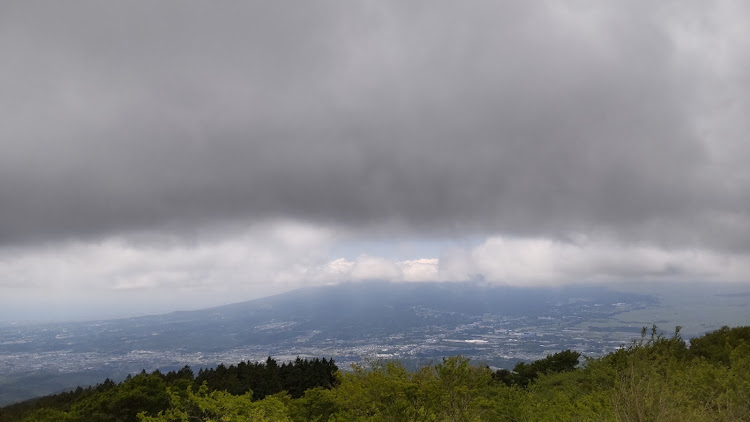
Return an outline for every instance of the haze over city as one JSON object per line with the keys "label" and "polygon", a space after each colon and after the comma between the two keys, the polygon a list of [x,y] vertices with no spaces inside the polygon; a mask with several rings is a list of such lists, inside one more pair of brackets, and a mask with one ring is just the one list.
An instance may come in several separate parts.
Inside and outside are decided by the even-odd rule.
{"label": "haze over city", "polygon": [[706,284],[736,285],[738,292],[750,290],[750,45],[750,5],[743,2],[570,1],[541,2],[433,1],[198,2],[4,1],[0,11],[0,321],[93,319],[203,308],[262,297],[302,287],[363,280],[473,282],[514,286]]}

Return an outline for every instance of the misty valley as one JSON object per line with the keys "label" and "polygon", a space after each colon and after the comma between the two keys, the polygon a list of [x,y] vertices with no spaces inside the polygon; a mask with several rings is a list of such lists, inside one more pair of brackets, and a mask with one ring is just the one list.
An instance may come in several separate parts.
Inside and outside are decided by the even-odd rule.
{"label": "misty valley", "polygon": [[[668,333],[681,324],[686,339],[723,326],[720,320],[701,319],[701,307],[690,303],[691,295],[668,295],[663,292],[637,293],[598,287],[526,288],[446,283],[402,283],[366,282],[297,290],[271,297],[203,310],[115,320],[46,324],[6,324],[0,328],[0,405],[85,385],[93,385],[107,378],[117,381],[143,370],[176,370],[188,365],[196,370],[245,361],[263,361],[270,356],[281,362],[302,358],[332,358],[344,372],[354,364],[369,365],[379,361],[399,361],[409,370],[436,363],[445,357],[460,355],[493,368],[511,368],[520,361],[530,361],[564,350],[574,350],[587,357],[598,357],[614,351],[638,337],[642,327],[656,324]],[[732,324],[750,324],[747,308],[750,296],[697,292],[694,296],[710,314],[733,318]]]}

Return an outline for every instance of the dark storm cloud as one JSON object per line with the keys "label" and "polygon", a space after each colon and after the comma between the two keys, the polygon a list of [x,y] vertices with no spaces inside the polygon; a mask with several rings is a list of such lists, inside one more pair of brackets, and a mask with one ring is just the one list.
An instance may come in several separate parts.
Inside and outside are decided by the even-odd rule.
{"label": "dark storm cloud", "polygon": [[[395,228],[421,233],[463,234],[489,231],[540,237],[594,232],[622,238],[746,248],[750,186],[735,154],[719,165],[715,155],[725,147],[712,144],[701,124],[714,117],[707,93],[720,78],[701,57],[681,51],[667,25],[684,9],[655,8],[649,3],[550,2],[248,2],[91,2],[5,2],[0,11],[0,131],[3,154],[0,158],[0,243],[59,237],[104,235],[128,230],[159,229],[172,225],[208,225],[223,221],[285,217],[321,223]],[[740,138],[748,128],[736,127],[739,117],[721,124]],[[727,81],[735,92],[748,92],[745,82]]]}

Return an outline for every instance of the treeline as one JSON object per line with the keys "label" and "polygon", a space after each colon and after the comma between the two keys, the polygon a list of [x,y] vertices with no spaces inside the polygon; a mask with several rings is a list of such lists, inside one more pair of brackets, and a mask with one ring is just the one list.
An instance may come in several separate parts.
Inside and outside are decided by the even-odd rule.
{"label": "treeline", "polygon": [[244,395],[253,400],[262,400],[267,396],[283,392],[293,398],[300,398],[306,390],[316,388],[331,389],[338,383],[338,369],[333,359],[300,359],[279,365],[277,361],[270,357],[264,362],[241,362],[237,365],[226,366],[221,364],[214,368],[200,369],[196,377],[190,367],[186,366],[178,371],[162,372],[158,370],[151,373],[144,371],[134,376],[129,376],[119,384],[109,379],[93,387],[83,388],[79,387],[74,391],[43,397],[12,405],[0,409],[0,421],[31,420],[68,421],[136,421],[138,413],[156,414],[171,407],[169,391],[184,391],[188,389],[207,393],[222,391],[239,396]]}
{"label": "treeline", "polygon": [[[351,372],[337,373],[332,361],[298,361],[279,366],[271,359],[261,364],[251,363],[200,371],[195,378],[189,368],[165,374],[144,372],[118,384],[107,382],[91,388],[0,409],[0,420],[47,421],[320,421],[589,421],[750,421],[750,327],[724,328],[686,342],[680,337],[678,328],[669,338],[653,327],[650,333],[644,328],[640,339],[601,358],[581,360],[580,353],[566,350],[529,363],[520,363],[512,370],[492,371],[486,367],[473,365],[461,356],[446,358],[439,364],[424,367],[415,372],[407,371],[399,362],[385,362],[370,368],[356,367]],[[316,380],[313,387],[292,384],[306,377]]]}
{"label": "treeline", "polygon": [[294,362],[284,363],[280,366],[275,360],[270,357],[264,363],[252,362],[242,362],[235,366],[226,367],[221,365],[214,369],[201,369],[194,381],[195,386],[199,386],[205,383],[209,391],[225,391],[233,395],[241,395],[251,391],[253,399],[262,399],[268,396],[284,391],[294,398],[300,398],[306,390],[317,387],[329,389],[335,386],[338,382],[336,376],[338,369],[333,360],[315,358],[311,360],[297,358]]}

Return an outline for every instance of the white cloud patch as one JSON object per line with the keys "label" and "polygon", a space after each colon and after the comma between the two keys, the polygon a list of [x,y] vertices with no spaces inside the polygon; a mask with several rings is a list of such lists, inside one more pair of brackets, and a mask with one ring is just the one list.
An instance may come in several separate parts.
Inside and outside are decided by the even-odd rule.
{"label": "white cloud patch", "polygon": [[224,237],[192,242],[169,240],[146,242],[132,238],[112,238],[97,242],[71,242],[24,250],[19,248],[0,250],[0,288],[4,292],[0,305],[14,297],[28,296],[32,290],[39,297],[53,297],[62,302],[90,295],[117,296],[128,299],[116,305],[124,309],[147,301],[148,297],[159,296],[160,309],[168,310],[203,307],[245,300],[300,287],[308,279],[317,279],[310,271],[325,260],[333,237],[329,230],[287,221],[262,226],[253,226]]}
{"label": "white cloud patch", "polygon": [[384,258],[365,255],[356,259],[349,275],[355,280],[370,280],[374,279],[395,280],[402,280],[403,274],[396,264]]}
{"label": "white cloud patch", "polygon": [[348,260],[344,258],[339,258],[329,262],[318,275],[317,279],[331,282],[373,280],[404,281],[408,282],[419,281],[439,281],[439,258],[426,258],[398,261],[370,255],[361,255],[354,260]]}
{"label": "white cloud patch", "polygon": [[423,258],[421,259],[402,261],[398,263],[402,272],[404,281],[435,281],[440,279],[439,272],[439,259],[435,258]]}

